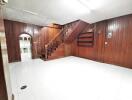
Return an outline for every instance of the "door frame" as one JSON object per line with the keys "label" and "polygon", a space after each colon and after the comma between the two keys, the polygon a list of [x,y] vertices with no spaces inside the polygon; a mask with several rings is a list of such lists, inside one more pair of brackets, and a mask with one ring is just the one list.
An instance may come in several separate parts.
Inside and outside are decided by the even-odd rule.
{"label": "door frame", "polygon": [[[31,42],[30,40],[31,46],[31,59],[33,59],[34,58],[33,53],[33,36],[30,34],[26,32],[21,32],[18,37],[19,40],[20,35],[25,34],[29,35],[31,38]],[[20,44],[20,40],[19,43],[19,50],[20,54],[19,52],[20,57],[21,59],[21,57]],[[20,59],[20,61],[21,61],[21,60]]]}

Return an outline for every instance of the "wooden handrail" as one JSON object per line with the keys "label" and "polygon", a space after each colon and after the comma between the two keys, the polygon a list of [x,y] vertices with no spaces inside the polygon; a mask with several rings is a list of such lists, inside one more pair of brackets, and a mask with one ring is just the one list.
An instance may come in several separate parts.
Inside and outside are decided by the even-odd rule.
{"label": "wooden handrail", "polygon": [[[48,57],[48,55],[49,51],[47,50],[54,48],[54,45],[57,41],[62,42],[60,40],[63,38],[61,37],[64,33],[63,34],[64,29],[62,29],[48,44],[45,45],[45,59],[49,58]],[[50,46],[51,46],[51,47],[50,48]],[[53,47],[52,48],[52,46],[53,46]]]}
{"label": "wooden handrail", "polygon": [[[56,49],[59,45],[65,41],[66,43],[67,37],[68,39],[70,35],[70,39],[72,34],[73,36],[73,32],[75,36],[76,35],[84,28],[85,25],[86,27],[86,22],[84,25],[84,22],[79,20],[79,21],[74,22],[76,23],[68,24],[66,27],[65,25],[63,29],[61,29],[61,30],[53,39],[49,41],[50,42],[46,44],[45,47],[45,60],[47,60],[49,55],[51,55],[51,54],[55,49],[56,51]],[[79,25],[79,30],[78,28]],[[70,29],[69,31],[67,30]]]}
{"label": "wooden handrail", "polygon": [[53,39],[49,41],[50,42],[45,45],[48,45],[54,41],[63,31],[63,29],[61,29],[61,31],[57,34],[56,35]]}

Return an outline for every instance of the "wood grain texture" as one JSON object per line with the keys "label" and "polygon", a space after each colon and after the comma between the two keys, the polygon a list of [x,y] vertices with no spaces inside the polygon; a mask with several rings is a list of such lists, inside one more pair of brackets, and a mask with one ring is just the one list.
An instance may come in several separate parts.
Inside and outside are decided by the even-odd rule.
{"label": "wood grain texture", "polygon": [[[38,36],[39,40],[38,38],[39,41],[37,42],[38,44],[38,51],[37,49],[38,53],[39,56],[45,55],[45,45],[46,45],[50,42],[51,42],[52,39],[58,34],[59,34],[60,30],[61,30],[59,25],[57,29],[57,25],[51,24],[53,25],[49,25],[52,27],[43,27],[40,32]],[[59,52],[58,55],[59,57]],[[54,27],[56,28],[53,28]]]}
{"label": "wood grain texture", "polygon": [[[83,31],[86,32],[93,29],[90,28],[93,27],[94,33],[94,38],[95,36],[94,43],[95,41],[94,47],[78,47],[75,40],[72,44],[74,48],[74,51],[72,55],[74,55],[80,57],[86,58],[101,62],[113,64],[123,66],[128,68],[132,68],[132,60],[131,62],[132,56],[132,27],[132,15],[130,14],[131,15],[122,16],[120,17],[107,20],[95,23],[91,25],[87,25],[89,26]],[[112,33],[112,37],[110,38],[108,38],[108,33]]]}
{"label": "wood grain texture", "polygon": [[20,34],[24,33],[24,32],[29,34],[30,36],[31,34],[32,40],[32,58],[36,58],[40,57],[40,56],[44,51],[43,52],[44,48],[45,44],[46,44],[57,34],[58,34],[61,28],[61,26],[52,24],[53,25],[47,26],[43,26],[45,27],[30,24],[18,22],[17,21],[5,20],[4,20],[6,36],[7,40],[7,46],[8,52],[9,62],[12,62],[21,61],[19,43],[19,38]]}
{"label": "wood grain texture", "polygon": [[95,24],[95,38],[94,51],[95,51],[94,55],[94,59],[98,61],[104,62],[104,57],[103,57],[105,42],[105,36],[107,24],[107,21],[101,21],[103,22],[99,22]]}
{"label": "wood grain texture", "polygon": [[[77,39],[78,34],[82,32],[86,27],[88,23],[84,22],[80,20],[76,22],[74,23],[76,24],[72,24],[74,25],[70,27],[72,28],[70,31],[72,31],[68,33],[71,33],[67,35],[69,36],[65,36],[65,42],[69,43],[74,41],[75,39],[76,37]],[[68,29],[69,30],[69,27]]]}
{"label": "wood grain texture", "polygon": [[[118,65],[124,66],[130,68],[132,68],[132,61],[131,63],[132,55],[132,51],[131,53],[132,45],[132,27],[131,29],[132,23],[132,14],[120,17],[107,20],[98,22],[93,24],[87,24],[87,27],[82,31],[85,32],[89,32],[94,31],[94,46],[92,47],[78,47],[77,44],[76,40],[72,41],[74,42],[69,44],[65,44],[64,48],[65,48],[65,56],[72,55],[85,58],[86,58],[97,61],[102,62]],[[57,30],[47,28],[43,28],[39,34],[35,35],[34,34],[33,40],[34,38],[36,45],[33,47],[37,48],[37,54],[41,54],[44,46],[46,44],[58,33],[59,29]],[[7,28],[8,26],[7,34],[13,34],[13,37],[12,35],[8,35],[7,38],[12,38],[15,36],[17,37],[19,31],[20,33],[21,29],[24,29],[24,25],[21,25],[22,28],[20,29],[17,24],[13,25],[9,25],[8,23]],[[9,58],[12,59],[15,61],[17,59],[21,59],[16,54],[12,52],[13,53],[10,53],[12,58]],[[9,48],[13,47],[18,50],[14,51],[18,53],[19,53],[18,46],[18,45],[15,46],[13,42],[11,44],[10,42]],[[108,33],[112,33],[112,37],[110,38],[107,37]],[[14,39],[9,41],[18,41]],[[12,32],[10,31],[14,29],[16,31],[12,31]],[[17,56],[18,57],[13,58],[15,56]],[[14,23],[9,23],[12,24]]]}
{"label": "wood grain texture", "polygon": [[0,48],[0,100],[8,100],[7,95],[6,85],[4,75],[4,71],[3,66],[4,68],[3,63],[2,55],[1,47],[1,45]]}
{"label": "wood grain texture", "polygon": [[128,68],[132,68],[132,63],[130,59],[132,59],[132,51],[131,53],[132,45],[132,27],[131,29],[132,23],[132,15],[127,15],[129,16],[125,16],[109,20],[108,23],[107,31],[106,35],[107,34],[110,32],[114,33],[113,34],[112,38],[108,39],[106,36],[105,41],[108,42],[108,45],[105,46],[104,58],[104,62],[120,65],[130,67]]}
{"label": "wood grain texture", "polygon": [[9,62],[12,62],[21,61],[20,53],[19,38],[20,34],[25,33],[23,32],[30,34],[32,37],[32,58],[36,58],[37,56],[37,52],[36,48],[37,46],[35,45],[38,45],[34,42],[36,42],[35,39],[39,33],[39,31],[41,28],[40,26],[32,25],[24,23],[13,21],[8,20],[4,20],[5,30],[6,36],[7,46],[8,52],[8,56]]}
{"label": "wood grain texture", "polygon": [[[76,56],[83,57],[83,58],[94,59],[94,49],[95,49],[95,45],[93,47],[78,47],[78,55]],[[94,32],[94,25],[91,24],[90,26],[89,24],[87,26],[86,29],[84,29],[83,33],[85,33],[85,32],[91,32],[92,31]],[[95,40],[96,38],[94,38]],[[95,35],[95,32],[94,35]],[[94,36],[94,37],[96,37]]]}
{"label": "wood grain texture", "polygon": [[62,58],[65,56],[65,52],[64,49],[65,51],[64,47],[64,43],[60,44],[62,45],[59,45],[58,49],[57,47],[56,50],[48,57],[48,61],[49,60],[55,59]]}
{"label": "wood grain texture", "polygon": [[[56,35],[54,39],[53,37],[50,42],[49,40],[49,43],[45,45],[45,54],[41,57],[44,58],[46,61],[52,54],[53,53],[54,53],[56,49],[59,49],[59,45],[64,43],[65,45],[63,49],[66,49],[62,51],[65,51],[65,54],[64,53],[63,56],[64,58],[64,54],[65,56],[71,55],[71,45],[69,45],[77,36],[77,34],[81,33],[83,30],[87,25],[87,23],[83,21],[79,20],[77,21],[71,23],[67,23],[69,24],[64,25],[61,31],[62,32],[58,32],[60,33]],[[58,56],[60,56],[60,53],[58,53]]]}
{"label": "wood grain texture", "polygon": [[3,56],[6,55],[7,55],[6,47],[4,47],[6,41],[4,40],[6,40],[5,37],[4,27],[3,20],[3,15],[2,17],[3,13],[2,14],[3,11],[1,5],[0,6],[0,100],[8,100],[8,97],[6,84],[5,73],[4,68],[9,67],[5,64],[7,64],[6,60],[7,61],[6,57]]}
{"label": "wood grain texture", "polygon": [[65,56],[71,56],[73,53],[73,47],[71,43],[66,43],[64,44]]}
{"label": "wood grain texture", "polygon": [[65,56],[77,55],[76,54],[77,49],[75,49],[76,47],[76,42],[75,42],[78,35],[79,34],[82,32],[83,32],[83,31],[87,26],[88,25],[90,24],[84,22],[80,20],[76,20],[76,21],[69,23],[68,23],[64,25],[64,29],[67,29],[67,31],[65,35],[64,34],[65,42],[65,46],[64,44],[65,50]]}

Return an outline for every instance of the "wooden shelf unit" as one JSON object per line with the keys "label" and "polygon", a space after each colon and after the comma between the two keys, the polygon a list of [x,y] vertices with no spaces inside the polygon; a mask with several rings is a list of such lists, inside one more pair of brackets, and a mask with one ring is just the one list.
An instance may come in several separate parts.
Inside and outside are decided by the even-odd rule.
{"label": "wooden shelf unit", "polygon": [[94,32],[87,32],[83,33],[80,33],[78,36],[77,40],[77,44],[78,46],[87,47],[93,47],[94,43]]}

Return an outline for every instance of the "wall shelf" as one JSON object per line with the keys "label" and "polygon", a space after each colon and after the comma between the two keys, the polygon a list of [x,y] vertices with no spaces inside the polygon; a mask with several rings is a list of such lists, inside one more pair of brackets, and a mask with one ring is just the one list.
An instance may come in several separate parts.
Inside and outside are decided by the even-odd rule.
{"label": "wall shelf", "polygon": [[94,32],[84,32],[86,33],[81,33],[78,35],[77,42],[78,46],[85,47],[93,47],[94,43]]}

